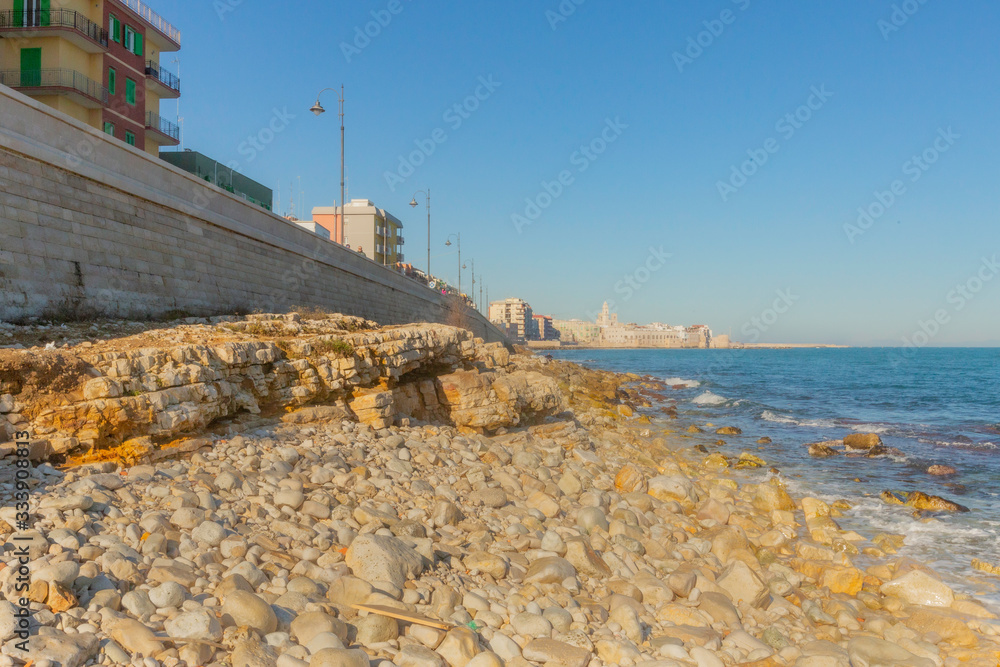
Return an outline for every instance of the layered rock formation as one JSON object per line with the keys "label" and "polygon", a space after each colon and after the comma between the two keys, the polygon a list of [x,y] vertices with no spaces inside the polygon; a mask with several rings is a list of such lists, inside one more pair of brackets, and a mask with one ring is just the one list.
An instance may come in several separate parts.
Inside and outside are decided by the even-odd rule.
{"label": "layered rock formation", "polygon": [[[509,352],[499,343],[485,344],[463,329],[441,325],[423,324],[375,329],[374,323],[338,315],[320,320],[304,320],[296,314],[286,316],[259,315],[240,320],[221,318],[214,324],[194,324],[90,346],[56,351],[35,349],[4,352],[0,362],[0,413],[8,422],[4,432],[9,439],[15,430],[27,430],[35,437],[36,458],[111,447],[125,443],[142,449],[201,431],[217,420],[242,413],[259,414],[306,405],[338,406],[344,415],[381,428],[407,418],[451,424],[484,433],[560,412],[564,403],[553,380],[511,366]],[[26,388],[21,377],[46,377]]]}

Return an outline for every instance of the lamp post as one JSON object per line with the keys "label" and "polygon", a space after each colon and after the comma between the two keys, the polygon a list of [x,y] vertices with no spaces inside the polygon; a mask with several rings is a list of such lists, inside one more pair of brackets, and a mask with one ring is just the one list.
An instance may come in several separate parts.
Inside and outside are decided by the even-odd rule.
{"label": "lamp post", "polygon": [[341,178],[340,182],[341,190],[341,230],[343,233],[345,210],[345,143],[344,120],[344,89],[342,84],[339,94],[335,88],[325,88],[318,93],[316,102],[310,110],[318,117],[326,111],[320,103],[320,97],[324,92],[331,91],[338,95],[339,109],[339,115],[341,123]]}
{"label": "lamp post", "polygon": [[430,251],[431,245],[430,237],[431,224],[430,193],[429,188],[425,191],[423,190],[419,190],[414,194],[409,206],[415,208],[418,204],[416,197],[418,195],[422,195],[425,197],[427,210],[427,276],[429,281],[431,278],[431,267],[430,263],[431,255]]}
{"label": "lamp post", "polygon": [[476,309],[476,283],[474,267],[474,259],[470,260],[471,268],[471,294],[472,298],[473,308]]}
{"label": "lamp post", "polygon": [[461,260],[461,237],[460,232],[456,234],[451,234],[446,241],[445,246],[451,246],[451,238],[457,236],[458,258],[458,287],[460,298],[461,296],[461,273],[463,266]]}

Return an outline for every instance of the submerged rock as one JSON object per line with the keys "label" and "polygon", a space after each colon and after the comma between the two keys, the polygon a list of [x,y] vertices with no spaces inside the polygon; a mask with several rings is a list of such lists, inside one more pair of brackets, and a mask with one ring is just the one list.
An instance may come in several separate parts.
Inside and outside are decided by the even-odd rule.
{"label": "submerged rock", "polygon": [[970,512],[969,508],[939,496],[929,495],[919,491],[909,492],[902,492],[887,490],[880,494],[881,499],[888,504],[902,505],[909,506],[921,511],[942,512]]}
{"label": "submerged rock", "polygon": [[868,451],[883,444],[879,435],[872,433],[864,434],[860,433],[848,434],[843,439],[844,448],[848,451]]}

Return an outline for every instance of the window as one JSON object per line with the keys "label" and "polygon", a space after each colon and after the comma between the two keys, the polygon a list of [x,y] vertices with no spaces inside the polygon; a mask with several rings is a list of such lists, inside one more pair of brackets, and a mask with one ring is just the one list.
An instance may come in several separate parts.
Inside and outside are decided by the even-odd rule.
{"label": "window", "polygon": [[121,43],[121,23],[113,14],[109,16],[109,30],[112,40],[117,43]]}
{"label": "window", "polygon": [[126,102],[130,105],[134,106],[136,103],[136,82],[128,77],[126,80]]}
{"label": "window", "polygon": [[115,132],[115,127],[113,123],[109,122],[104,122],[104,133],[114,136]]}
{"label": "window", "polygon": [[135,146],[136,139],[135,134],[129,131],[125,131],[125,141],[130,145]]}
{"label": "window", "polygon": [[135,39],[136,33],[131,27],[126,24],[124,27],[124,45],[127,50],[134,52],[135,48]]}
{"label": "window", "polygon": [[14,4],[13,19],[13,25],[17,27],[46,27],[50,25],[51,12],[50,11],[50,0],[17,0]]}
{"label": "window", "polygon": [[116,94],[116,70],[113,68],[109,68],[108,77],[108,89],[110,94],[112,95]]}

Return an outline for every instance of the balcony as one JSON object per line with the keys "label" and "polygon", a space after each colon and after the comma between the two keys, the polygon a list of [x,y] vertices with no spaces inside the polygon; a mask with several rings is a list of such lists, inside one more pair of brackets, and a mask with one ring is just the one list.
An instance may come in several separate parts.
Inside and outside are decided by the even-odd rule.
{"label": "balcony", "polygon": [[147,88],[154,88],[161,98],[165,98],[174,99],[180,96],[180,79],[170,72],[164,69],[157,63],[151,60],[146,62],[145,69]]}
{"label": "balcony", "polygon": [[180,130],[177,125],[164,119],[154,112],[151,111],[146,114],[145,128],[155,133],[151,135],[147,134],[147,138],[155,143],[162,145],[178,145],[180,142]]}
{"label": "balcony", "polygon": [[108,91],[105,87],[74,70],[61,69],[21,70],[0,70],[0,83],[15,89],[29,96],[66,95],[82,106],[90,108],[99,108],[108,105]]}
{"label": "balcony", "polygon": [[60,9],[34,11],[12,10],[0,11],[0,36],[14,36],[22,38],[49,36],[58,33],[85,51],[96,54],[106,49],[108,42],[108,34],[106,30],[77,11]]}
{"label": "balcony", "polygon": [[396,240],[397,245],[403,245],[405,244],[405,240],[403,236],[398,236]]}
{"label": "balcony", "polygon": [[[160,44],[160,51],[175,51],[180,49],[181,43],[181,35],[180,31],[147,6],[140,0],[117,0],[117,2],[129,9],[145,21],[170,42]],[[147,34],[147,38],[154,38],[157,36]]]}

